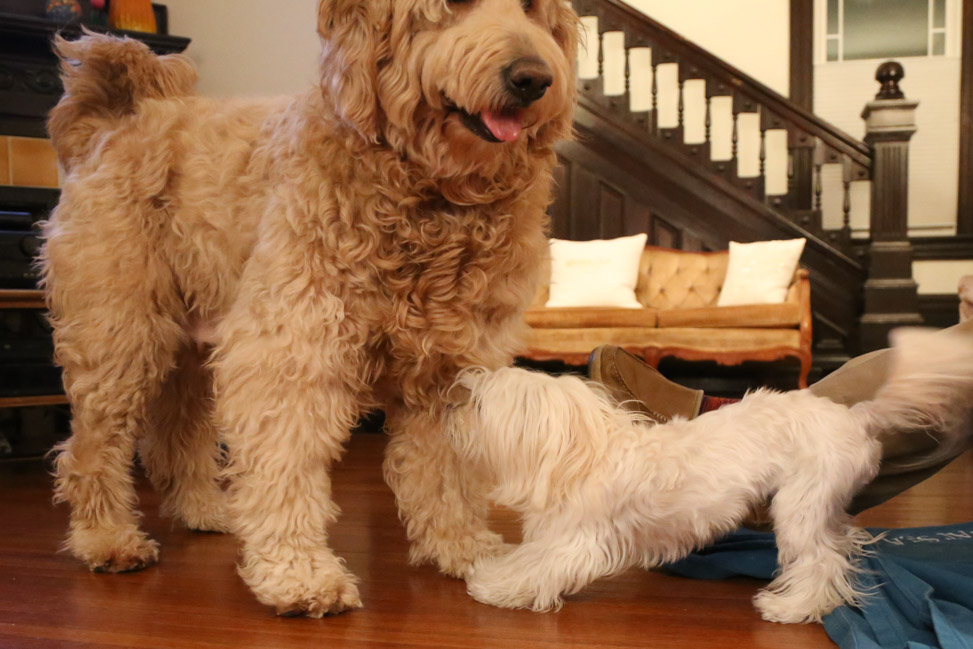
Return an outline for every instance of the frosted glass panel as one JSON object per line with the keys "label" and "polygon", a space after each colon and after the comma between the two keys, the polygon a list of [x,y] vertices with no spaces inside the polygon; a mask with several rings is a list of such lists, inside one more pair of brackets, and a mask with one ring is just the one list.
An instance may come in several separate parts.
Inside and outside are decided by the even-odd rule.
{"label": "frosted glass panel", "polygon": [[945,54],[945,33],[933,33],[932,50],[932,54],[937,56],[941,56]]}
{"label": "frosted glass panel", "polygon": [[839,0],[828,0],[827,7],[827,35],[837,34],[839,31]]}
{"label": "frosted glass panel", "polygon": [[946,20],[946,0],[935,0],[934,5],[933,28],[944,28]]}
{"label": "frosted glass panel", "polygon": [[837,38],[831,38],[827,40],[827,61],[838,61],[839,55],[839,42]]}
{"label": "frosted glass panel", "polygon": [[928,52],[929,5],[928,0],[844,0],[844,45],[843,60],[882,58],[897,56],[926,56]]}

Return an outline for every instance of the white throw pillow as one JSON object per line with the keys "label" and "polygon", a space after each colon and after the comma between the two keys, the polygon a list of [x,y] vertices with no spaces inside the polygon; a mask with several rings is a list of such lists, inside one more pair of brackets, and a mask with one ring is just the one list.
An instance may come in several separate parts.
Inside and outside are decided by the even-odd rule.
{"label": "white throw pillow", "polygon": [[784,302],[805,245],[806,239],[765,241],[745,244],[734,242],[729,243],[729,256],[726,276],[716,306],[726,306],[760,304],[776,304]]}
{"label": "white throw pillow", "polygon": [[640,260],[648,235],[642,234],[608,240],[574,241],[551,239],[550,245],[551,261],[551,275],[550,294],[546,307],[574,307],[585,306],[641,308],[634,292],[637,281]]}

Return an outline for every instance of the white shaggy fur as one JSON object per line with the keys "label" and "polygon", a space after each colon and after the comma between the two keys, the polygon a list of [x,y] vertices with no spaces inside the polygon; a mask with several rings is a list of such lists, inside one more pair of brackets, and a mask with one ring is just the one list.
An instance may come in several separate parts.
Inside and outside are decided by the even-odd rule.
{"label": "white shaggy fur", "polygon": [[869,534],[850,525],[844,510],[857,489],[876,475],[881,451],[875,435],[889,429],[961,430],[954,422],[968,408],[973,390],[973,343],[965,336],[904,330],[897,333],[892,373],[874,400],[848,408],[804,390],[782,393],[759,389],[739,402],[689,421],[680,419],[657,426],[615,406],[600,389],[574,376],[553,377],[517,369],[466,372],[459,383],[471,391],[470,403],[459,410],[451,436],[458,450],[492,486],[491,498],[522,513],[524,542],[507,553],[480,559],[466,577],[470,594],[479,601],[505,607],[525,607],[540,611],[560,607],[562,595],[576,592],[594,580],[638,565],[649,567],[675,561],[738,526],[752,506],[773,495],[771,510],[779,549],[779,574],[754,600],[765,620],[793,623],[819,620],[838,605],[860,599],[854,585],[855,564]]}

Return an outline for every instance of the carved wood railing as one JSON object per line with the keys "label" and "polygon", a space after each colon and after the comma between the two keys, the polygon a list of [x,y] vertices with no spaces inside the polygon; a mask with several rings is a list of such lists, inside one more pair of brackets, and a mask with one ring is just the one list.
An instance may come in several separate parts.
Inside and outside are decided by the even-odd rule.
{"label": "carved wood railing", "polygon": [[[596,36],[586,46],[597,52],[598,68],[595,78],[582,79],[580,87],[582,98],[612,112],[615,116],[698,161],[712,173],[773,207],[804,228],[828,241],[846,253],[850,253],[851,232],[852,182],[871,180],[872,160],[870,146],[837,128],[671,30],[618,0],[573,0],[579,16],[597,18]],[[632,49],[651,49],[650,70],[644,70],[651,78],[651,104],[647,110],[631,110]],[[624,40],[623,87],[621,94],[605,94],[605,33],[621,32]],[[703,140],[699,142],[687,142],[685,137],[686,83],[693,80],[700,80],[705,84]],[[740,116],[754,114],[759,124],[759,162],[755,175],[742,175],[739,171]],[[768,136],[771,131],[786,131],[787,155],[786,186],[773,194],[769,192],[767,180]],[[730,154],[729,159],[713,159],[712,133],[714,98],[729,97],[732,123]],[[823,179],[823,168],[831,164],[841,165],[841,226],[826,229],[822,223],[823,202],[826,185]],[[676,124],[662,125],[659,118],[662,90],[659,81],[659,67],[669,64],[678,66],[676,93]]]}

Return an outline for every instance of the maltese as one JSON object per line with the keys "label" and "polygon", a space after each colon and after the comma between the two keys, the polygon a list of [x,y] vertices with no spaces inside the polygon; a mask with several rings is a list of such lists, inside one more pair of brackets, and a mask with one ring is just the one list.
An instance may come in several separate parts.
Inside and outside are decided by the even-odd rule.
{"label": "maltese", "polygon": [[943,431],[945,456],[970,427],[963,422],[973,396],[973,343],[968,336],[919,330],[894,331],[893,370],[874,399],[848,408],[804,390],[780,393],[760,388],[740,401],[696,418],[655,424],[616,406],[598,386],[572,376],[555,377],[514,368],[466,371],[456,385],[469,399],[455,410],[449,435],[458,453],[490,488],[491,499],[522,514],[523,543],[504,552],[479,559],[466,574],[469,593],[479,601],[497,606],[541,611],[560,608],[563,595],[575,593],[593,581],[637,565],[648,568],[676,561],[739,526],[753,506],[772,496],[771,512],[779,550],[779,573],[754,599],[765,620],[788,623],[818,621],[840,604],[860,602],[864,594],[854,585],[858,558],[871,537],[844,512],[854,493],[876,475],[882,451],[877,435],[890,430]]}

